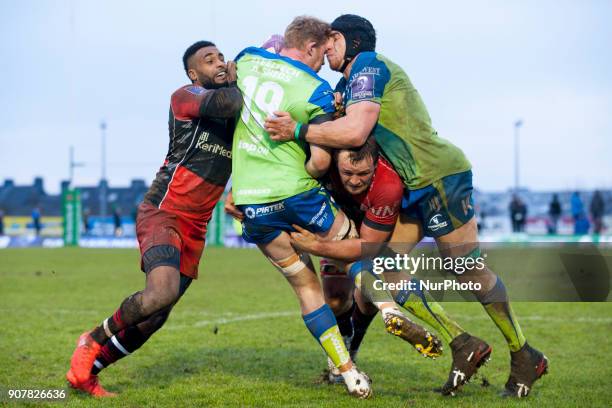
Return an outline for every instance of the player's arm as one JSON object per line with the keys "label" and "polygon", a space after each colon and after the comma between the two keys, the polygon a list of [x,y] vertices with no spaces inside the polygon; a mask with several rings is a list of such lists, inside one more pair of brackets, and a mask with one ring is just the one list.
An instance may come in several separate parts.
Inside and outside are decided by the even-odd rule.
{"label": "player's arm", "polygon": [[314,234],[296,225],[293,227],[298,231],[290,233],[292,244],[299,249],[317,256],[326,257],[348,262],[356,261],[362,257],[362,244],[369,244],[384,243],[388,241],[393,231],[393,227],[387,230],[378,230],[362,223],[359,238],[348,239],[340,241],[324,241]]}
{"label": "player's arm", "polygon": [[[357,57],[351,70],[350,81],[340,81],[349,82],[341,88],[347,95],[345,116],[332,122],[319,125],[312,125],[302,126],[299,133],[301,138],[308,142],[335,148],[351,148],[363,145],[377,123],[381,109],[380,106],[386,86],[390,80],[390,71],[384,62],[380,60],[372,53],[366,53]],[[276,118],[269,118],[265,124],[265,128],[270,134],[272,140],[279,141],[288,141],[296,128],[296,124],[289,115],[279,112],[275,112]]]}
{"label": "player's arm", "polygon": [[310,144],[310,157],[305,166],[306,170],[311,177],[315,178],[319,178],[326,174],[330,166],[332,161],[332,157],[331,150],[325,147],[313,144]]}
{"label": "player's arm", "polygon": [[[301,125],[300,136],[308,142],[334,148],[350,148],[362,146],[377,123],[380,111],[380,104],[369,101],[363,101],[349,105],[345,116],[336,120],[316,125],[311,124]],[[270,134],[271,139],[277,141],[290,141],[294,136],[297,124],[287,112],[275,112],[276,118],[267,118],[265,124],[265,128]]]}
{"label": "player's arm", "polygon": [[236,117],[239,113],[242,106],[242,97],[238,87],[232,84],[231,86],[215,89],[206,89],[195,85],[181,88],[172,95],[171,102],[172,109],[176,118],[180,120],[190,120],[198,118],[214,118],[227,119]]}
{"label": "player's arm", "polygon": [[[294,136],[300,136],[301,126],[317,125],[324,123],[331,123],[335,113],[335,106],[333,93],[325,81],[313,94],[308,102],[308,110],[309,120],[308,124],[298,126],[297,133],[294,129]],[[305,166],[307,172],[314,178],[319,178],[326,174],[332,161],[332,156],[331,149],[312,142],[310,145],[310,157]]]}

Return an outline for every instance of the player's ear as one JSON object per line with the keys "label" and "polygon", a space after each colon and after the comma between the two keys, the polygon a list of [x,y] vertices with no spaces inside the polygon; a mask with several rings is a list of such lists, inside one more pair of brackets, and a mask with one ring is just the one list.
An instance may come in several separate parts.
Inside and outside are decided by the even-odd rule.
{"label": "player's ear", "polygon": [[306,47],[308,55],[311,56],[314,54],[314,51],[317,46],[317,43],[313,41],[307,43],[307,47]]}
{"label": "player's ear", "polygon": [[188,69],[187,73],[189,78],[190,78],[192,82],[194,82],[198,80],[197,75],[194,69]]}

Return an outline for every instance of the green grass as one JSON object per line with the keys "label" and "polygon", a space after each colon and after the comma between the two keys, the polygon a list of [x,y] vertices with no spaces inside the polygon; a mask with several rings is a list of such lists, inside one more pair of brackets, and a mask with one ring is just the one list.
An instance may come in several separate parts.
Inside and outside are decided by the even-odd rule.
{"label": "green grass", "polygon": [[[509,357],[504,340],[477,303],[446,303],[445,307],[467,330],[489,341],[494,350],[492,360],[481,372],[492,385],[483,388],[478,380],[467,385],[456,398],[443,398],[430,391],[445,381],[450,363],[449,355],[434,361],[423,359],[405,343],[385,333],[380,319],[375,320],[362,346],[359,365],[374,381],[374,399],[367,401],[358,401],[347,396],[342,386],[325,385],[316,380],[326,364],[322,352],[303,325],[293,293],[285,281],[257,251],[208,248],[205,252],[201,267],[201,278],[193,284],[173,312],[165,327],[137,352],[101,373],[100,378],[105,387],[121,394],[116,399],[98,400],[70,391],[65,404],[71,406],[330,406],[394,407],[477,406],[608,406],[612,403],[611,364],[612,303],[515,303],[514,307],[529,341],[548,355],[551,364],[549,373],[534,389],[529,402],[501,399],[498,395],[508,375]],[[64,378],[77,337],[112,313],[124,297],[144,286],[144,276],[138,269],[139,256],[137,250],[28,249],[0,251],[0,388],[57,388],[66,386]]]}

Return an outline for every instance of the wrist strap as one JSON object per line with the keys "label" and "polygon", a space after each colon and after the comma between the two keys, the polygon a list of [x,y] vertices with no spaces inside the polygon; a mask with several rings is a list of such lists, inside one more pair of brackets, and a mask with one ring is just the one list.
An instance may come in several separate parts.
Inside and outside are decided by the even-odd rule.
{"label": "wrist strap", "polygon": [[299,141],[300,139],[300,132],[302,127],[302,123],[298,122],[297,121],[294,133],[294,137],[296,141]]}
{"label": "wrist strap", "polygon": [[307,124],[301,124],[301,126],[298,135],[298,140],[302,140],[302,141],[306,142],[306,135],[308,131],[309,125]]}

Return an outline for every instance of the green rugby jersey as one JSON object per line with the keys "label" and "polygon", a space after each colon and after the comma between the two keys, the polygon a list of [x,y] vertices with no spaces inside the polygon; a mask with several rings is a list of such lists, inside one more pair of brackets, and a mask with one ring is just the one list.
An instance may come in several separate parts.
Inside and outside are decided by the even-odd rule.
{"label": "green rugby jersey", "polygon": [[429,114],[419,94],[404,71],[397,65],[376,52],[362,52],[356,58],[351,69],[348,82],[343,76],[335,89],[343,94],[345,106],[362,101],[370,101],[380,104],[380,115],[373,132],[384,156],[388,159],[401,177],[406,187],[410,189],[422,188],[446,176],[469,170],[471,165],[461,150],[450,142],[440,137],[432,126]]}
{"label": "green rugby jersey", "polygon": [[281,200],[320,186],[319,182],[308,174],[305,168],[308,146],[302,142],[273,142],[263,128],[264,119],[275,111],[288,111],[293,119],[303,123],[315,123],[329,118],[334,111],[333,91],[328,83],[317,75],[311,68],[301,62],[254,47],[250,47],[242,51],[236,59],[237,63],[238,86],[243,95],[244,103],[234,134],[232,166],[232,187],[235,204],[259,204]]}

